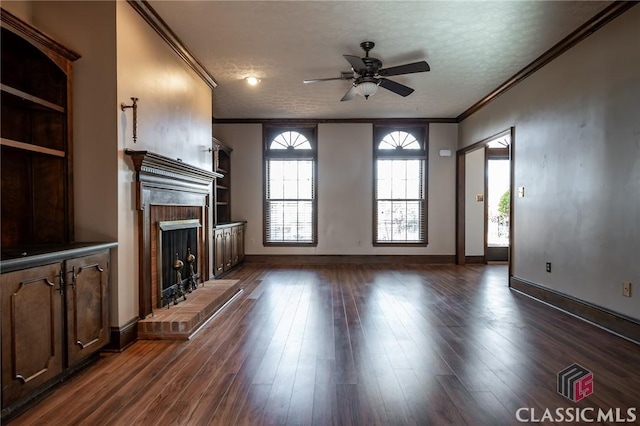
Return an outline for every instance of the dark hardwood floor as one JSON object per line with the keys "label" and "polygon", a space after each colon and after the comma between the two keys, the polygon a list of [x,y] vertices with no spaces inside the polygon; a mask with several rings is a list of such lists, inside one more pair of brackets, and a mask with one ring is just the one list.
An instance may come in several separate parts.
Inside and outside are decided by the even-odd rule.
{"label": "dark hardwood floor", "polygon": [[[594,412],[619,408],[625,417],[629,408],[640,406],[640,347],[507,288],[507,267],[498,265],[392,267],[369,265],[348,265],[270,268],[249,263],[229,277],[244,280],[245,293],[211,321],[195,338],[187,342],[139,341],[123,353],[106,355],[54,391],[11,424],[86,425],[219,425],[242,424],[343,425],[446,424],[493,425],[519,424],[515,413],[522,407],[521,417],[541,418],[546,408],[593,408]],[[556,392],[557,372],[576,362],[593,373],[594,392],[576,404]]]}

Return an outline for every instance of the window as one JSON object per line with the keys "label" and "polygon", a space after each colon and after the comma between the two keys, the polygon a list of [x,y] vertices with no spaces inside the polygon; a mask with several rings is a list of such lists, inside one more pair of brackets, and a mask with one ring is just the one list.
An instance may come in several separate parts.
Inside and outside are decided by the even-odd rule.
{"label": "window", "polygon": [[317,191],[316,174],[317,153],[315,139],[316,127],[289,128],[265,127],[265,151],[264,219],[264,245],[317,245],[317,206],[316,195]]}
{"label": "window", "polygon": [[426,145],[424,136],[426,132],[424,127],[404,128],[376,127],[374,134],[374,157],[375,161],[374,182],[374,245],[427,245],[426,233]]}

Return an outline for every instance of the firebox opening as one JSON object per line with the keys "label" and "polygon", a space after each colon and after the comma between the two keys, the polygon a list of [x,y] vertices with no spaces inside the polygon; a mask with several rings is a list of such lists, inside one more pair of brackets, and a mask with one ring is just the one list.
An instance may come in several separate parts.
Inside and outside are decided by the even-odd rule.
{"label": "firebox opening", "polygon": [[159,289],[158,300],[159,307],[169,306],[187,298],[187,294],[197,289],[199,279],[198,266],[198,233],[201,226],[199,219],[191,219],[187,220],[165,221],[159,222],[158,267]]}

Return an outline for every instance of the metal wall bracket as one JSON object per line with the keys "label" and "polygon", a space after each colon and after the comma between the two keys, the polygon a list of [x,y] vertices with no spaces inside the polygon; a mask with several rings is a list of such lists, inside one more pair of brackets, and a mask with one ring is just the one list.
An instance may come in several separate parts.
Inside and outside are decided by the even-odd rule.
{"label": "metal wall bracket", "polygon": [[137,104],[138,98],[134,97],[131,97],[132,103],[132,105],[126,105],[123,101],[120,106],[122,111],[124,111],[128,108],[132,108],[133,112],[133,142],[136,143],[137,141]]}

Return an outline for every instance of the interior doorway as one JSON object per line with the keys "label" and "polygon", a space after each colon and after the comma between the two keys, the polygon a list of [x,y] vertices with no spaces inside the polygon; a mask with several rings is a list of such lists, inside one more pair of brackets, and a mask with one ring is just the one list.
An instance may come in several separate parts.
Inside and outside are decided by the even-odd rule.
{"label": "interior doorway", "polygon": [[486,262],[507,262],[509,253],[510,219],[509,215],[510,211],[510,136],[503,136],[488,142],[485,148],[485,192],[486,196],[484,221],[485,225],[485,245],[484,250]]}
{"label": "interior doorway", "polygon": [[[511,128],[457,151],[456,216],[456,263],[462,265],[469,263],[483,263],[495,261],[508,261],[510,275],[513,262],[513,234],[514,162],[515,128]],[[469,177],[467,173],[475,173],[478,156],[482,163],[480,173]],[[480,202],[484,204],[483,208],[478,209]],[[484,181],[479,187],[475,182]],[[479,237],[484,240],[477,241]]]}

